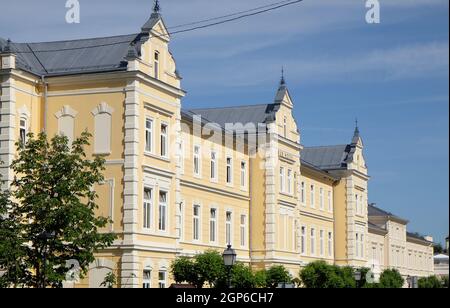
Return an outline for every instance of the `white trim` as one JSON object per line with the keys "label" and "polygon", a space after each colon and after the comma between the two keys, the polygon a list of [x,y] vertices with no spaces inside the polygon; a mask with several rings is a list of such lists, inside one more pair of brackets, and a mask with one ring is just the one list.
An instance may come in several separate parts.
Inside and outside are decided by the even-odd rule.
{"label": "white trim", "polygon": [[64,116],[69,116],[73,118],[75,118],[78,113],[78,112],[74,110],[71,106],[67,105],[64,105],[61,110],[55,113],[55,117],[58,119],[59,119]]}

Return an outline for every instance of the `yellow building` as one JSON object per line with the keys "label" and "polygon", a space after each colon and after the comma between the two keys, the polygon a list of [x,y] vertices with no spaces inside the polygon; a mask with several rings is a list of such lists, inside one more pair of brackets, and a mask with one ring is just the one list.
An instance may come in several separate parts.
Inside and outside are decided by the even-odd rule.
{"label": "yellow building", "polygon": [[[0,96],[0,159],[6,163],[0,167],[6,188],[14,176],[8,167],[15,156],[15,142],[30,132],[37,133],[43,130],[50,135],[65,134],[71,141],[86,129],[94,135],[88,155],[103,155],[106,160],[105,182],[97,185],[99,214],[110,217],[113,222],[104,230],[116,233],[118,238],[111,247],[99,253],[86,278],[71,287],[98,287],[108,272],[113,271],[119,276],[119,287],[167,287],[173,282],[169,272],[170,263],[178,256],[191,256],[211,248],[221,251],[230,243],[238,252],[238,260],[258,269],[281,263],[296,277],[300,268],[312,261],[325,260],[331,264],[359,266],[373,265],[372,247],[385,247],[379,264],[385,267],[395,266],[395,262],[386,249],[393,246],[396,229],[376,224],[370,220],[368,209],[368,174],[363,153],[364,147],[357,128],[350,144],[310,148],[302,146],[300,131],[292,113],[294,104],[283,77],[272,104],[197,110],[182,110],[181,100],[185,96],[174,58],[169,49],[170,38],[161,15],[156,9],[138,34],[68,41],[24,44],[0,39]],[[425,259],[429,257],[431,242],[409,236],[401,244],[403,256],[421,251]],[[423,260],[398,264],[404,275],[425,275],[432,272],[432,263]],[[421,263],[420,271],[410,271],[415,265]]]}

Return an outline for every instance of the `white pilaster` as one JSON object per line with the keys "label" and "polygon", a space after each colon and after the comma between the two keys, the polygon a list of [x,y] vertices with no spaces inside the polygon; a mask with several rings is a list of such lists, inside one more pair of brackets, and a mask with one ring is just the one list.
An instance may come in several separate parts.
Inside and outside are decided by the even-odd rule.
{"label": "white pilaster", "polygon": [[16,136],[16,93],[14,89],[15,80],[9,76],[1,81],[0,104],[0,162],[4,162],[0,166],[0,172],[1,178],[4,182],[1,188],[5,189],[9,187],[13,179],[13,173],[10,167],[11,164],[14,159]]}

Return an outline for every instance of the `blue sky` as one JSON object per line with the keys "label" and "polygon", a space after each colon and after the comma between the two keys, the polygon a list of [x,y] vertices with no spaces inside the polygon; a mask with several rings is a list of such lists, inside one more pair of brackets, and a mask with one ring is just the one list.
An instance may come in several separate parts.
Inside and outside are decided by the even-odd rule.
{"label": "blue sky", "polygon": [[[221,106],[272,102],[279,79],[281,66],[285,67],[288,85],[295,104],[295,115],[299,124],[305,146],[349,143],[353,132],[355,116],[359,119],[360,127],[366,148],[366,157],[371,176],[369,196],[371,202],[410,220],[409,230],[432,235],[440,242],[448,235],[449,201],[449,31],[448,0],[381,0],[381,24],[371,26],[365,22],[365,0],[305,0],[300,4],[233,23],[174,36],[171,45],[188,94],[184,102],[184,107]],[[32,42],[137,33],[151,13],[152,0],[81,0],[81,24],[65,24],[65,0],[0,0],[2,11],[0,21],[0,36],[18,42]],[[164,18],[169,27],[184,23],[222,15],[271,3],[277,0],[161,0]]]}

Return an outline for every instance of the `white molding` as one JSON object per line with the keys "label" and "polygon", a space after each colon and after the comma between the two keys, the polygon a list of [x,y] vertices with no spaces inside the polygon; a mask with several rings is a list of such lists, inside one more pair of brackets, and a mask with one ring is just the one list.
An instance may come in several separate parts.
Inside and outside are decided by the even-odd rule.
{"label": "white molding", "polygon": [[69,116],[73,118],[74,118],[77,116],[78,112],[74,110],[71,106],[67,105],[64,105],[61,110],[55,113],[55,116],[58,120],[59,119],[64,116]]}
{"label": "white molding", "polygon": [[98,106],[94,108],[91,112],[94,117],[100,114],[105,113],[109,114],[111,116],[114,111],[114,109],[105,102],[101,102]]}

